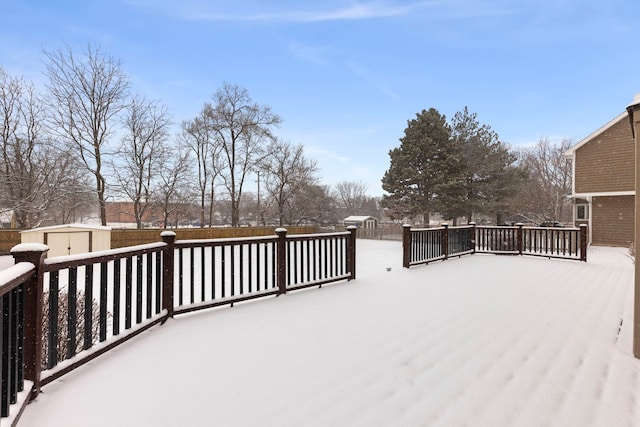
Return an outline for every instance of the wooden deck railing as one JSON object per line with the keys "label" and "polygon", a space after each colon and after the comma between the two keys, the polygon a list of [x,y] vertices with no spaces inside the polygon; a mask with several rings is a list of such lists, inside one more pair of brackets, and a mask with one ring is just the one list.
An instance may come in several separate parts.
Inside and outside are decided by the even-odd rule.
{"label": "wooden deck railing", "polygon": [[[0,273],[0,342],[2,353],[2,425],[9,419],[16,423],[27,401],[36,397],[41,387],[131,338],[177,314],[273,295],[338,281],[356,279],[355,258],[356,228],[352,227],[345,232],[305,235],[287,235],[287,229],[277,229],[275,236],[267,237],[176,241],[174,232],[162,232],[162,242],[86,254],[45,259],[48,248],[44,245],[18,245],[11,250],[17,264]],[[27,397],[20,400],[20,392]]]}
{"label": "wooden deck railing", "polygon": [[34,338],[41,332],[41,312],[42,292],[38,291],[42,278],[41,272],[47,247],[43,245],[17,245],[14,255],[15,265],[0,272],[0,331],[1,367],[0,371],[1,389],[0,418],[5,425],[15,425],[29,400],[35,396],[34,391],[40,388],[40,367],[38,358],[41,351],[40,340]]}
{"label": "wooden deck railing", "polygon": [[467,254],[480,253],[506,254],[540,256],[551,258],[573,259],[583,261],[587,261],[587,241],[586,224],[576,228],[560,228],[526,227],[520,224],[513,226],[478,226],[472,224],[461,227],[450,227],[446,225],[435,228],[412,229],[410,225],[404,225],[403,242],[403,267],[407,267]]}

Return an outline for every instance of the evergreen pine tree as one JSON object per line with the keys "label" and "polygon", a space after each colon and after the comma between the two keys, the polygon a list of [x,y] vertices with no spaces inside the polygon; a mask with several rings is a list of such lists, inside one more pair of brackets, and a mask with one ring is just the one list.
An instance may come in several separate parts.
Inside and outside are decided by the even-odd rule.
{"label": "evergreen pine tree", "polygon": [[400,219],[422,215],[427,225],[430,213],[443,210],[460,200],[460,195],[462,190],[463,166],[460,149],[451,139],[451,130],[446,121],[446,117],[433,108],[416,115],[415,119],[409,120],[400,147],[392,149],[389,153],[391,159],[389,168],[382,179],[382,188],[390,194],[383,196],[382,205],[391,211],[392,217]]}

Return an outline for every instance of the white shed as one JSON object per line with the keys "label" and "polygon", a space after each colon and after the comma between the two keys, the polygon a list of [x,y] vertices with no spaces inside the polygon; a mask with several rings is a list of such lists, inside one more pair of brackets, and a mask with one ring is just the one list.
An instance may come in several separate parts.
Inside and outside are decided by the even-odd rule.
{"label": "white shed", "polygon": [[21,232],[21,243],[42,243],[48,246],[49,250],[47,256],[51,257],[84,253],[103,250],[107,250],[111,248],[111,227],[95,226],[80,224],[66,224],[56,226],[44,227],[27,230]]}
{"label": "white shed", "polygon": [[347,226],[353,225],[359,228],[377,228],[378,223],[377,219],[371,216],[360,216],[354,215],[348,217],[343,220],[344,225]]}

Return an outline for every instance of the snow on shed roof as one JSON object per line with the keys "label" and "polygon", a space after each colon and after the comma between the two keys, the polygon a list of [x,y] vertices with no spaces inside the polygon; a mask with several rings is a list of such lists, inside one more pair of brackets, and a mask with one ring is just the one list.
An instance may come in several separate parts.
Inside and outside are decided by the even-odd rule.
{"label": "snow on shed roof", "polygon": [[37,228],[21,231],[21,233],[28,233],[48,231],[61,230],[65,229],[76,228],[90,230],[98,230],[111,231],[111,227],[94,225],[80,224],[75,223],[73,224],[67,224],[51,226]]}
{"label": "snow on shed roof", "polygon": [[342,221],[364,221],[368,219],[375,219],[374,217],[370,216],[360,216],[354,215],[346,218]]}

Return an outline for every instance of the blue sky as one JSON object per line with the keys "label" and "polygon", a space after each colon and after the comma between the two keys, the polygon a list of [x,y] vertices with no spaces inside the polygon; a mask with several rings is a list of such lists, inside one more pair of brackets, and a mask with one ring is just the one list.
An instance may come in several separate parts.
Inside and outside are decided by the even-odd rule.
{"label": "blue sky", "polygon": [[398,145],[408,120],[421,110],[434,107],[449,118],[465,106],[496,131],[504,142],[517,146],[531,145],[543,137],[581,139],[623,111],[640,89],[637,35],[634,26],[640,13],[638,0],[555,0],[345,1],[341,0],[313,1],[274,0],[228,1],[194,0],[0,1],[3,19],[0,28],[0,66],[13,75],[20,75],[42,86],[43,50],[59,49],[67,43],[80,52],[90,42],[119,60],[131,76],[133,89],[168,106],[176,123],[193,118],[208,99],[225,82],[245,87],[256,102],[270,106],[284,121],[276,133],[283,139],[304,146],[308,156],[317,160],[323,183],[330,184],[344,180],[365,182],[371,195],[382,195],[380,180],[389,165],[388,151]]}

